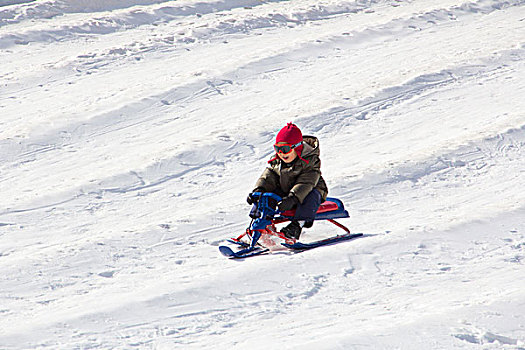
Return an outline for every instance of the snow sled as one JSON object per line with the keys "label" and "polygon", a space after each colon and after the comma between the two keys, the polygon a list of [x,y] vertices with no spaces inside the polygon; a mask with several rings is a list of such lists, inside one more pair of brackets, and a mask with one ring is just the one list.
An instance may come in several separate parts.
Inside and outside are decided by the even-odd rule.
{"label": "snow sled", "polygon": [[322,220],[328,220],[346,233],[324,239],[307,243],[302,243],[286,237],[276,229],[276,225],[290,220],[294,217],[295,210],[291,210],[283,212],[273,208],[269,201],[279,202],[282,198],[274,193],[261,193],[255,192],[252,197],[257,198],[258,217],[254,219],[244,233],[235,238],[231,238],[228,242],[238,245],[242,249],[235,251],[230,247],[223,245],[219,247],[220,252],[225,256],[232,258],[244,258],[267,253],[274,250],[285,249],[296,251],[302,251],[318,247],[352,239],[364,235],[360,233],[352,234],[348,228],[334,219],[348,218],[349,214],[345,209],[342,201],[336,198],[329,197],[322,203],[317,212],[315,217],[315,221]]}

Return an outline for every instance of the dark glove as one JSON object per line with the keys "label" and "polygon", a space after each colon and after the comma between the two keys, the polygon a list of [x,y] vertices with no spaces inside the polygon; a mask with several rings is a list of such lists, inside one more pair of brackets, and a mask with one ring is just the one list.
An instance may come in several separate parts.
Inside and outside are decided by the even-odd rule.
{"label": "dark glove", "polygon": [[251,205],[258,202],[258,198],[253,196],[253,193],[256,192],[264,193],[264,190],[260,189],[261,188],[257,188],[247,196],[247,202],[250,206]]}
{"label": "dark glove", "polygon": [[291,194],[281,200],[277,205],[278,208],[280,212],[283,212],[292,209],[295,205],[299,203],[298,199],[295,195]]}
{"label": "dark glove", "polygon": [[251,205],[257,202],[257,198],[255,198],[253,197],[253,193],[250,193],[247,198],[246,200],[249,205]]}

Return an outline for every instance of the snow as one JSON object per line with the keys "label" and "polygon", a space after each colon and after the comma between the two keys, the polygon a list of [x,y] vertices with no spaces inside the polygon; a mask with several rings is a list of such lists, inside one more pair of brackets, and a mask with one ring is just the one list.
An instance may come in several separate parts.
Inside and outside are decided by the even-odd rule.
{"label": "snow", "polygon": [[[525,19],[525,0],[350,1],[334,0],[200,0],[168,1],[0,0],[0,335],[1,349],[269,349],[525,349]],[[218,246],[243,232],[249,222],[246,199],[272,152],[272,143],[278,130],[290,121],[320,140],[323,175],[333,196],[341,199],[352,217],[340,221],[364,238],[296,254],[283,252],[237,261],[220,256]],[[305,242],[333,235],[336,227],[320,221],[302,235]]]}

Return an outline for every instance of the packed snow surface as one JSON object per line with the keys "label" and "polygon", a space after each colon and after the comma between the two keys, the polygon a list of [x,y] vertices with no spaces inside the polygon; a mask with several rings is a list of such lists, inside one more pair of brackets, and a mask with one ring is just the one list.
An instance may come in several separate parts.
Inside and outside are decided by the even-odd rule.
{"label": "packed snow surface", "polygon": [[[525,0],[292,0],[89,0],[0,0],[0,349],[525,349]],[[363,238],[296,254],[285,251],[243,260],[228,260],[219,253],[218,246],[242,233],[249,223],[246,197],[271,156],[275,133],[289,121],[320,140],[322,168],[331,196],[341,198],[352,217],[340,221]],[[319,221],[300,238],[306,242],[340,233],[334,225]]]}

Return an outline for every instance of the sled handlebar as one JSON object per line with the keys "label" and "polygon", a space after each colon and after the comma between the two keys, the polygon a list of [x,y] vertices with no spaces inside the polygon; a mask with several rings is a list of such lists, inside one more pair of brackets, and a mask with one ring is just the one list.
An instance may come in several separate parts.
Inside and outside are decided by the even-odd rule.
{"label": "sled handlebar", "polygon": [[253,192],[252,195],[253,197],[258,198],[264,197],[271,198],[277,201],[278,202],[282,200],[282,197],[274,193],[268,192],[264,193],[260,192]]}
{"label": "sled handlebar", "polygon": [[[271,221],[275,215],[281,212],[276,208],[276,204],[283,199],[276,194],[268,192],[268,193],[255,192],[251,195],[257,199],[257,219],[252,223],[251,228],[253,230],[263,229],[272,223]],[[270,200],[276,201],[270,204]]]}

